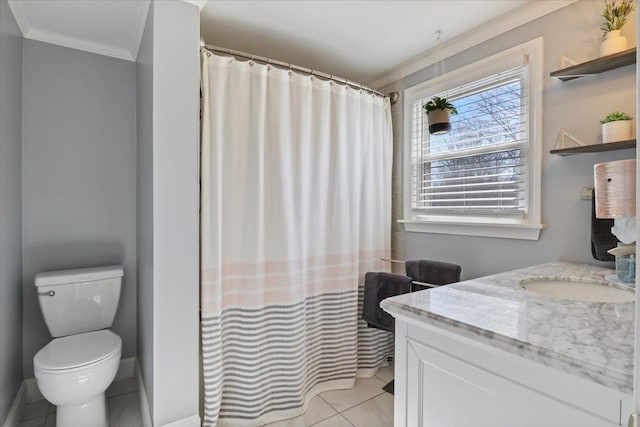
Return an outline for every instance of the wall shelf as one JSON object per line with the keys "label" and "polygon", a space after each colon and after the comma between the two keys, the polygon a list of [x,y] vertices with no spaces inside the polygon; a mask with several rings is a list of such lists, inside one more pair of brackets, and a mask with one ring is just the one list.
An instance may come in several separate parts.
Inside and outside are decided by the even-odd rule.
{"label": "wall shelf", "polygon": [[549,76],[558,78],[563,81],[566,81],[597,74],[636,63],[636,48],[634,47],[625,51],[599,58],[579,64],[551,72]]}
{"label": "wall shelf", "polygon": [[550,153],[564,156],[588,153],[602,152],[616,150],[632,148],[636,148],[636,139],[628,140],[609,143],[596,144],[567,148],[551,150]]}

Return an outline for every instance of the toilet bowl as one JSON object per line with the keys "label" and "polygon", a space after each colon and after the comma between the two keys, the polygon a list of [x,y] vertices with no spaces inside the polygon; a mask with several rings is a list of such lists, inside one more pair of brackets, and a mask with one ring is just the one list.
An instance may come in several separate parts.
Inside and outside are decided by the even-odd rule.
{"label": "toilet bowl", "polygon": [[105,392],[115,377],[119,366],[122,349],[122,339],[107,328],[112,326],[119,300],[122,278],[124,274],[122,266],[108,266],[40,273],[35,276],[35,285],[44,319],[53,339],[34,356],[34,371],[37,384],[44,397],[57,407],[56,427],[108,427],[108,421]]}
{"label": "toilet bowl", "polygon": [[34,368],[36,381],[41,392],[48,401],[57,406],[56,425],[66,427],[107,427],[108,423],[105,392],[115,377],[120,362],[122,342],[119,336],[108,330],[101,330],[54,339],[37,353],[34,359]]}

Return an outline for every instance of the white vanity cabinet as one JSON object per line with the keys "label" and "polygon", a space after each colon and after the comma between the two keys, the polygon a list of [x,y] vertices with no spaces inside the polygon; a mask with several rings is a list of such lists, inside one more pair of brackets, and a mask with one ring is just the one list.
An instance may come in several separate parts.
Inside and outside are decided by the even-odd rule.
{"label": "white vanity cabinet", "polygon": [[[395,427],[574,427],[622,426],[631,411],[632,396],[589,380],[497,348],[473,338],[473,334],[465,336],[455,332],[455,328],[439,326],[437,322],[411,318],[394,308],[385,308],[396,317],[395,346]],[[489,332],[484,339],[493,339]]]}

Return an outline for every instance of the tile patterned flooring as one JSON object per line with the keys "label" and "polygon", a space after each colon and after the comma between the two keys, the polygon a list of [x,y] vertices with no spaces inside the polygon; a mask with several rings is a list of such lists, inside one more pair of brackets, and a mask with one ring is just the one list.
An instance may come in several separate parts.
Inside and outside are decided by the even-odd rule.
{"label": "tile patterned flooring", "polygon": [[299,417],[266,425],[266,427],[393,427],[393,396],[383,391],[382,388],[385,384],[393,379],[393,364],[379,370],[375,377],[358,379],[353,389],[329,391],[321,393],[310,402],[307,412]]}
{"label": "tile patterned flooring", "polygon": [[[135,378],[127,378],[113,383],[106,392],[108,407],[109,409],[110,427],[142,427],[142,423],[137,390],[137,384]],[[27,404],[21,421],[19,427],[56,427],[56,407],[50,404],[45,400],[39,400]]]}
{"label": "tile patterned flooring", "polygon": [[[319,394],[310,403],[306,413],[296,418],[269,424],[266,427],[393,427],[393,396],[383,391],[382,387],[393,378],[393,365],[380,369],[375,377],[358,379],[353,389],[329,391]],[[141,415],[139,406],[136,381],[133,377],[112,383],[106,393],[109,407],[110,427],[142,427]],[[45,399],[26,404],[20,427],[55,427],[55,406],[50,404]]]}

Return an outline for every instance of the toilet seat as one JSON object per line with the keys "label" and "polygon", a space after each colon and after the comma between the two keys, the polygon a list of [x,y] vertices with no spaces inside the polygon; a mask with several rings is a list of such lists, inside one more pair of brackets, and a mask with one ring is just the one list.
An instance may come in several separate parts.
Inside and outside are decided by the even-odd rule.
{"label": "toilet seat", "polygon": [[37,353],[34,358],[34,365],[39,370],[53,372],[69,371],[97,364],[120,354],[122,346],[122,341],[119,336],[108,330],[101,330],[68,336],[54,339],[50,342]]}

